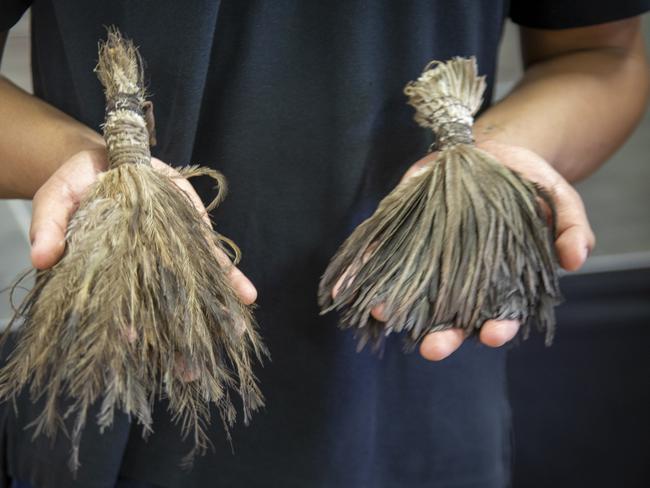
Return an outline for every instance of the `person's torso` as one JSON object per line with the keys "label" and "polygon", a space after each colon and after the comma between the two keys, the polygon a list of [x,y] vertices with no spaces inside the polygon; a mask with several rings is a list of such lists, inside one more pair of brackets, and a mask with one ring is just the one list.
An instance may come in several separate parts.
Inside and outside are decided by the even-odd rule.
{"label": "person's torso", "polygon": [[[336,330],[336,316],[319,317],[316,299],[318,279],[339,244],[372,210],[410,165],[425,154],[432,136],[415,124],[402,89],[430,60],[473,55],[492,86],[498,45],[508,2],[483,0],[305,2],[301,1],[129,1],[36,0],[33,6],[33,63],[36,95],[98,130],[105,110],[101,88],[93,72],[98,40],[105,36],[105,26],[115,25],[138,45],[146,65],[149,92],[155,108],[158,144],[152,154],[173,165],[198,164],[216,167],[228,177],[230,192],[224,204],[213,213],[217,229],[237,242],[243,250],[242,268],[259,290],[257,317],[273,360],[258,372],[267,401],[266,409],[233,433],[234,456],[215,418],[215,452],[197,460],[193,471],[181,471],[177,463],[186,451],[161,405],[156,411],[155,432],[146,443],[134,425],[119,468],[125,475],[170,486],[297,486],[446,486],[500,486],[506,476],[503,463],[508,413],[503,372],[503,352],[487,350],[470,341],[453,358],[440,364],[427,363],[416,354],[403,354],[399,338],[388,339],[382,356],[366,351],[356,354],[353,334]],[[212,194],[208,182],[198,181],[197,188],[205,199]],[[82,468],[81,479],[99,479]]]}

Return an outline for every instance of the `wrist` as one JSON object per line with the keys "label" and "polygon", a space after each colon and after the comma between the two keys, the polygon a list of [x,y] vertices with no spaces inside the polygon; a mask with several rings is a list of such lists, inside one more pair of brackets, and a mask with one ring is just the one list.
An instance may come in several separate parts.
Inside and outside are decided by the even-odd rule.
{"label": "wrist", "polygon": [[103,137],[98,133],[88,127],[82,126],[81,130],[67,131],[68,133],[64,147],[67,149],[60,154],[59,161],[57,166],[60,166],[73,157],[79,155],[83,155],[100,164],[102,160],[106,161],[106,146]]}
{"label": "wrist", "polygon": [[108,169],[108,160],[106,146],[102,144],[100,145],[89,145],[77,151],[64,161],[63,164],[72,159],[84,159],[90,161],[93,167],[100,171],[104,171]]}

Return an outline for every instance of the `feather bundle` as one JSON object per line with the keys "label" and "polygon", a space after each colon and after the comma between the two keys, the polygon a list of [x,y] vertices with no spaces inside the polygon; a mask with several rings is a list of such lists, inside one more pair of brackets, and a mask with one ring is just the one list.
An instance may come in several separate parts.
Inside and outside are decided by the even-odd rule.
{"label": "feather bundle", "polygon": [[[525,335],[534,321],[546,334],[546,342],[551,343],[554,329],[554,307],[560,299],[553,242],[555,230],[553,214],[549,225],[540,200],[554,212],[551,200],[542,189],[501,164],[491,155],[474,146],[471,129],[474,115],[481,105],[485,84],[484,77],[478,77],[475,59],[455,58],[445,63],[433,62],[428,65],[419,79],[406,85],[405,93],[416,110],[415,121],[435,132],[437,157],[412,177],[403,181],[381,201],[375,213],[356,228],[334,256],[322,277],[319,289],[319,303],[324,313],[334,309],[339,311],[341,328],[354,328],[360,339],[359,349],[369,342],[377,347],[390,332],[406,332],[408,346],[413,347],[429,332],[451,328],[463,328],[468,334],[477,332],[487,319],[515,319],[520,321]],[[370,311],[382,303],[386,323],[371,318]],[[331,292],[338,282],[338,292],[333,299]]]}
{"label": "feather bundle", "polygon": [[[108,150],[109,167],[90,188],[67,227],[65,255],[53,268],[37,272],[35,285],[18,309],[12,323],[22,320],[17,345],[0,373],[0,399],[11,399],[26,386],[34,400],[45,397],[45,408],[35,422],[35,434],[54,435],[65,419],[71,418],[72,470],[78,467],[79,443],[90,405],[101,401],[97,422],[101,430],[111,425],[117,408],[142,423],[144,435],[152,430],[152,406],[155,398],[166,398],[171,418],[180,423],[184,435],[193,436],[194,447],[187,460],[208,447],[209,405],[216,404],[227,432],[236,415],[228,392],[233,388],[241,395],[245,420],[264,403],[251,367],[267,353],[259,338],[250,308],[243,304],[228,281],[228,269],[215,258],[216,248],[230,252],[237,262],[239,251],[232,242],[215,232],[186,195],[174,183],[174,178],[208,175],[218,184],[218,196],[207,209],[216,206],[227,192],[224,178],[218,171],[194,166],[179,169],[179,175],[166,175],[152,168],[149,147],[152,118],[147,122],[142,66],[137,49],[115,29],[109,29],[107,41],[100,44],[97,74],[105,89],[107,109],[103,130]],[[184,378],[183,369],[191,371],[193,379]]]}

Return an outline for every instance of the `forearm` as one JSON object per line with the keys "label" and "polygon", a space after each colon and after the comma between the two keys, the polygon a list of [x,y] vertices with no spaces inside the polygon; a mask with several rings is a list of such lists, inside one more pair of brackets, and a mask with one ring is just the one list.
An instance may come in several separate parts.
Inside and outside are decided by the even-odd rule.
{"label": "forearm", "polygon": [[102,148],[104,144],[102,137],[96,132],[43,101],[25,92],[6,79],[0,76],[0,138],[0,198],[31,198],[37,190],[59,166],[73,155],[81,151]]}
{"label": "forearm", "polygon": [[531,149],[546,159],[570,182],[582,179],[597,169],[623,142],[630,133],[644,112],[648,97],[650,78],[641,35],[639,30],[628,49],[608,47],[579,50],[531,63],[521,81],[508,96],[485,112],[475,125],[476,141],[490,139]]}

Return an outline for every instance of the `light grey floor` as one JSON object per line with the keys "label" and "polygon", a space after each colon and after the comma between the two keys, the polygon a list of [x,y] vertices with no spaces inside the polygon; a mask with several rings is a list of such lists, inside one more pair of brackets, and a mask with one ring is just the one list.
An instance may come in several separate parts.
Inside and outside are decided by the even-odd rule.
{"label": "light grey floor", "polygon": [[[646,116],[634,134],[621,150],[597,173],[577,187],[583,197],[598,239],[598,247],[586,267],[587,271],[615,267],[633,267],[643,263],[650,263],[650,112],[646,112]],[[29,266],[29,248],[27,236],[30,211],[28,203],[19,201],[0,201],[0,288],[7,286],[19,272]],[[11,32],[5,52],[0,72],[27,90],[32,90],[29,66],[29,48],[28,23],[25,17]],[[497,94],[502,94],[515,83],[520,74],[516,27],[508,24],[501,50]],[[10,314],[7,292],[0,295],[0,325]],[[650,51],[650,20],[647,15],[644,20],[646,29],[646,43]]]}

